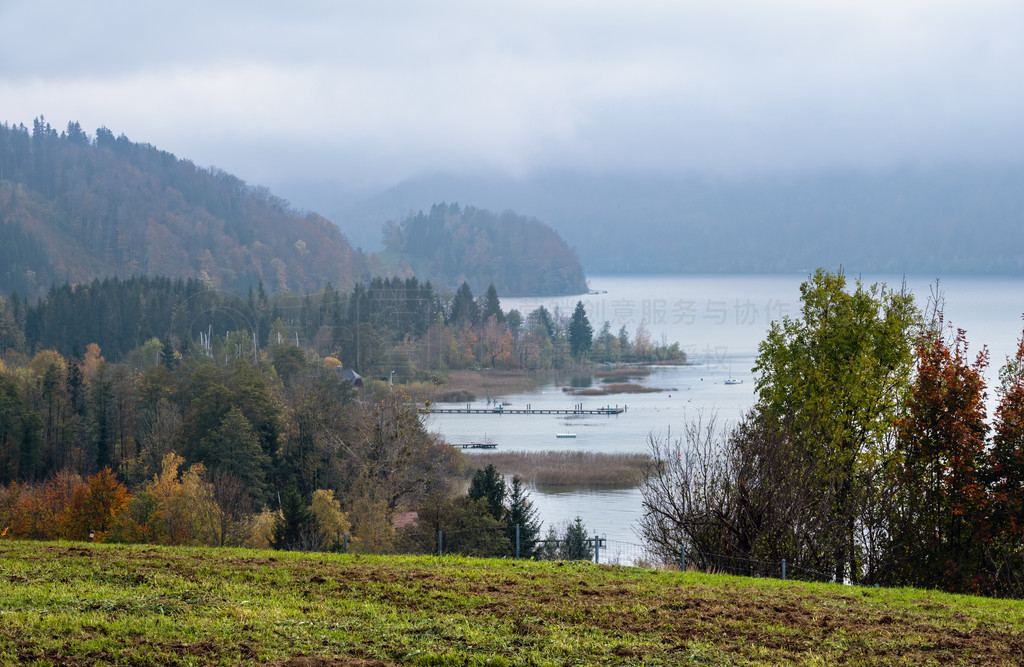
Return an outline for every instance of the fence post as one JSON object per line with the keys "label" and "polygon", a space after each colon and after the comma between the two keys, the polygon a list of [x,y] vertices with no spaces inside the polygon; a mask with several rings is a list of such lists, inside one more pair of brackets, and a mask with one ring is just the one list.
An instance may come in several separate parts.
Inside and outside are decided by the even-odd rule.
{"label": "fence post", "polygon": [[685,573],[686,569],[686,550],[685,543],[681,543],[680,548],[680,571]]}
{"label": "fence post", "polygon": [[343,553],[347,554],[348,552],[348,547],[349,537],[348,532],[344,533],[343,546]]}
{"label": "fence post", "polygon": [[520,524],[517,523],[515,526],[515,559],[520,559]]}
{"label": "fence post", "polygon": [[443,554],[443,532],[439,530],[438,533],[438,555],[440,558]]}
{"label": "fence post", "polygon": [[781,578],[782,580],[786,580],[786,560],[782,558],[781,565]]}
{"label": "fence post", "polygon": [[594,541],[594,559],[595,564],[599,564],[600,538],[595,532]]}

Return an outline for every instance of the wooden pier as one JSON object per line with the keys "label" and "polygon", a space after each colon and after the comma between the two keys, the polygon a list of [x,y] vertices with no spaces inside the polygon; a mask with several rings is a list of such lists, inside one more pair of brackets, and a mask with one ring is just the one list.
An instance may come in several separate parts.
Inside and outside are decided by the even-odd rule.
{"label": "wooden pier", "polygon": [[605,407],[593,409],[584,409],[580,407],[575,407],[571,409],[551,409],[533,408],[528,406],[524,409],[506,408],[502,407],[488,408],[440,408],[432,406],[421,409],[424,414],[466,414],[511,415],[618,415],[626,412],[626,407]]}

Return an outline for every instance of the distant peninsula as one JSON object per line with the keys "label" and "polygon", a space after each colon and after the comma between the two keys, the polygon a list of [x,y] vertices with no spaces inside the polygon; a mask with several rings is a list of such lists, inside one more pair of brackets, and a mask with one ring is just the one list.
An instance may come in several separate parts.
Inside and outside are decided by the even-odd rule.
{"label": "distant peninsula", "polygon": [[555,231],[540,221],[507,211],[499,215],[486,210],[442,203],[433,205],[428,213],[411,214],[399,223],[387,222],[384,227],[385,258],[408,266],[415,276],[429,279],[439,285],[455,288],[465,281],[474,291],[483,292],[492,282],[500,293],[509,296],[539,296],[577,294],[585,292],[587,288],[582,266],[575,254]]}

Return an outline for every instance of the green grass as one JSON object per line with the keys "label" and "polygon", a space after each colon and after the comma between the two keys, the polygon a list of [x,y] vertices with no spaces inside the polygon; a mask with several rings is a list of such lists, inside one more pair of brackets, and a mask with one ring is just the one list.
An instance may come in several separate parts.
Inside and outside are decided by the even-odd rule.
{"label": "green grass", "polygon": [[0,546],[0,664],[130,665],[245,664],[314,665],[406,664],[418,665],[761,664],[1017,664],[1024,652],[1024,604],[906,589],[871,589],[567,563],[520,562],[455,558],[353,556],[252,551],[1,541]]}

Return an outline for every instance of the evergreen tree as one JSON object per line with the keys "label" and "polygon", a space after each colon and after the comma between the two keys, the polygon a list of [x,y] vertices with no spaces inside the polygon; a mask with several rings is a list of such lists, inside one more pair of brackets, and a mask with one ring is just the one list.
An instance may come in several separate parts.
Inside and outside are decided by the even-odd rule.
{"label": "evergreen tree", "polygon": [[501,307],[497,291],[493,282],[489,286],[485,294],[481,310],[481,321],[486,322],[493,314],[498,322],[502,322],[506,319]]}
{"label": "evergreen tree", "polygon": [[170,338],[167,338],[164,342],[162,348],[162,361],[165,367],[169,370],[173,370],[176,364],[176,354]]}
{"label": "evergreen tree", "polygon": [[266,471],[270,466],[269,457],[262,448],[258,436],[248,419],[238,407],[231,406],[218,427],[202,438],[202,450],[206,453],[202,462],[211,470],[222,469],[234,475],[244,486],[255,506],[261,506],[266,499]]}
{"label": "evergreen tree", "polygon": [[577,516],[575,520],[567,527],[564,539],[559,550],[559,555],[562,560],[592,560],[594,555],[593,551],[593,547],[589,541],[586,529],[582,521],[581,517]]}
{"label": "evergreen tree", "polygon": [[578,301],[570,322],[568,334],[572,355],[578,358],[587,354],[592,347],[593,339],[593,329],[586,314],[585,308],[582,301]]}
{"label": "evergreen tree", "polygon": [[549,526],[548,530],[543,541],[539,546],[537,554],[540,559],[545,560],[557,560],[559,557],[559,546],[560,540],[557,532],[554,526]]}
{"label": "evergreen tree", "polygon": [[472,478],[468,496],[472,499],[486,499],[492,516],[499,521],[503,519],[505,512],[504,505],[507,491],[504,480],[493,464],[489,464],[485,469],[478,469]]}
{"label": "evergreen tree", "polygon": [[450,324],[458,324],[465,320],[474,326],[479,323],[480,319],[479,308],[473,296],[472,291],[467,282],[463,282],[456,293],[452,305],[449,320]]}
{"label": "evergreen tree", "polygon": [[529,499],[529,495],[520,477],[514,476],[508,494],[508,506],[505,512],[505,520],[511,545],[514,553],[516,545],[516,527],[519,526],[519,555],[523,558],[531,558],[537,555],[538,545],[541,529],[541,523],[537,517],[537,510]]}
{"label": "evergreen tree", "polygon": [[290,485],[283,498],[281,509],[282,514],[278,518],[275,524],[271,543],[274,548],[280,550],[303,550],[311,533],[315,528],[314,518],[295,485]]}

